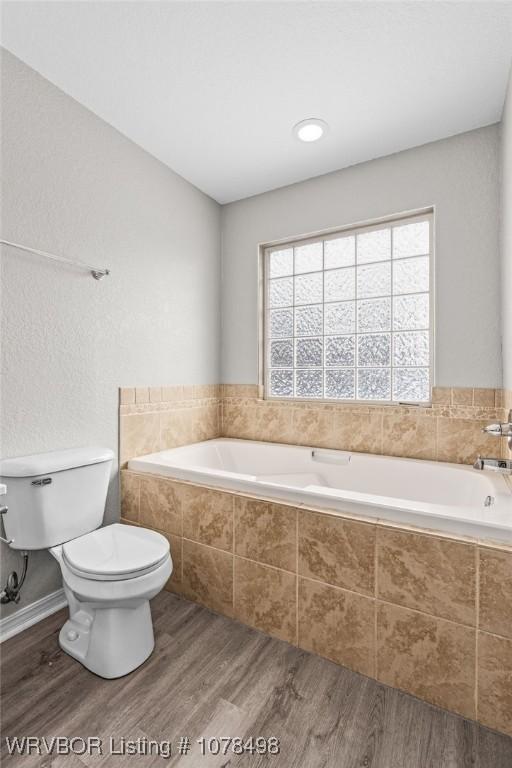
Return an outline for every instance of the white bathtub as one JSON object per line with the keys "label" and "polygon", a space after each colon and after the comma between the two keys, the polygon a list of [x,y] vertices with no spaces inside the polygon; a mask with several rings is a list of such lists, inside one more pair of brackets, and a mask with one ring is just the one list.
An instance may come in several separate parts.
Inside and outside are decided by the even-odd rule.
{"label": "white bathtub", "polygon": [[495,539],[512,543],[512,487],[502,475],[486,471],[477,471],[468,466],[434,462],[232,439],[216,439],[139,457],[129,461],[128,468],[133,471],[155,474],[278,500],[285,500],[293,504],[427,528],[480,539]]}

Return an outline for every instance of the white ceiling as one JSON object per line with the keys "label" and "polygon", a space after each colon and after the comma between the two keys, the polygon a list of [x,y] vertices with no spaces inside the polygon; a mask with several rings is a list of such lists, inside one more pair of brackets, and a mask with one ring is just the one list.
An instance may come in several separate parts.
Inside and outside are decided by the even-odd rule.
{"label": "white ceiling", "polygon": [[[512,54],[512,2],[37,2],[3,2],[2,41],[5,47],[70,95],[222,204],[363,161],[499,121]],[[316,144],[301,144],[292,138],[292,125],[309,116],[321,117],[331,125],[328,137]]]}

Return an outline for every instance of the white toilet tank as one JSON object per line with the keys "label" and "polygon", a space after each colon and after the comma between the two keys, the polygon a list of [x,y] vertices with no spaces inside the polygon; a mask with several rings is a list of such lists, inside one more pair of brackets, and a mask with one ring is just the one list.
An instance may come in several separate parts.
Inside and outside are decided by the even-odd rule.
{"label": "white toilet tank", "polygon": [[99,447],[86,447],[0,460],[0,481],[7,486],[7,493],[2,498],[2,504],[8,505],[8,512],[2,515],[6,535],[12,548],[29,550],[44,549],[66,542],[97,529],[102,524],[112,462],[114,455],[111,450]]}

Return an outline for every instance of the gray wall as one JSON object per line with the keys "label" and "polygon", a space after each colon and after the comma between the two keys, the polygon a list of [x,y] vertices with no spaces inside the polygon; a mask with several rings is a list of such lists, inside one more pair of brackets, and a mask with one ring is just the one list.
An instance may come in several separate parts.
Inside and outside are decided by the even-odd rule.
{"label": "gray wall", "polygon": [[[111,276],[98,283],[89,274],[2,247],[3,368],[1,453],[3,457],[88,444],[102,444],[117,451],[117,388],[122,385],[215,383],[219,381],[220,295],[220,209],[217,204],[7,52],[2,57],[2,126],[3,238],[111,268]],[[31,554],[30,571],[20,607],[61,586],[59,569],[49,554],[43,552]],[[2,544],[2,582],[10,568],[19,566],[19,557]],[[117,515],[117,483],[113,472],[106,517],[111,520]]]}
{"label": "gray wall", "polygon": [[512,228],[512,72],[511,70],[501,126],[502,177],[501,178],[501,218],[500,225],[501,247],[502,283],[502,337],[503,359],[503,372],[504,386],[512,389]]}
{"label": "gray wall", "polygon": [[498,213],[499,187],[498,127],[491,126],[359,165],[231,204],[223,207],[222,378],[225,383],[258,383],[258,336],[257,267],[259,243],[303,234],[432,205],[436,207],[436,385],[491,387],[502,385],[500,351]]}

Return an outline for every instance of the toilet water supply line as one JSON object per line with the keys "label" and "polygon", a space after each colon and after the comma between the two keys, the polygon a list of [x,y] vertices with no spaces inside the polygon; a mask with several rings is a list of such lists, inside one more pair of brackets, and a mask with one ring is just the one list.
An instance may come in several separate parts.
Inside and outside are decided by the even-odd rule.
{"label": "toilet water supply line", "polygon": [[[13,571],[8,575],[6,585],[0,593],[0,603],[5,604],[11,602],[18,603],[20,599],[20,593],[26,577],[28,566],[28,561],[29,553],[23,549],[21,552],[23,559],[23,565],[20,579],[18,579],[18,575],[16,571]],[[0,516],[4,515],[8,510],[8,506],[0,506]],[[0,540],[8,544],[12,544],[12,541],[5,539],[0,535]]]}
{"label": "toilet water supply line", "polygon": [[26,551],[21,551],[23,562],[22,570],[20,579],[18,579],[18,575],[16,571],[13,571],[8,575],[6,585],[0,593],[0,603],[5,604],[11,602],[18,603],[20,599],[20,593],[26,577],[28,566],[29,553]]}

